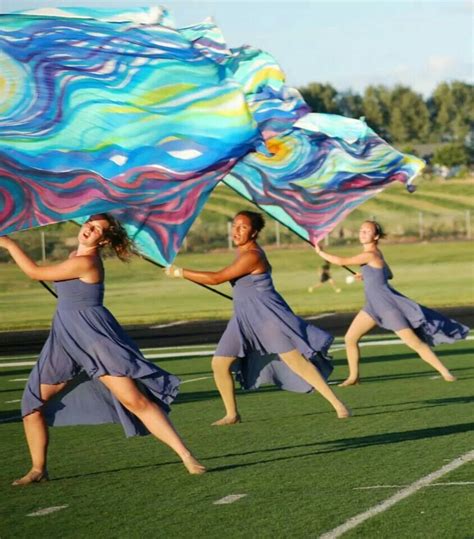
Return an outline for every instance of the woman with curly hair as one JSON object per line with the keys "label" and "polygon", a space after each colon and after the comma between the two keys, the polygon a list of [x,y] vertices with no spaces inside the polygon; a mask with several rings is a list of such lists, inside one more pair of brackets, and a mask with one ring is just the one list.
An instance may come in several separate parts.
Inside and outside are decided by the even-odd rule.
{"label": "woman with curly hair", "polygon": [[55,265],[39,266],[9,237],[0,237],[0,246],[6,249],[23,272],[33,280],[53,280],[59,297],[50,333],[37,362],[30,375],[22,398],[22,415],[26,438],[32,461],[31,470],[22,478],[14,481],[13,485],[25,485],[48,480],[47,463],[48,433],[47,425],[121,423],[127,436],[152,434],[175,451],[191,474],[201,474],[206,470],[193,456],[167,417],[169,406],[178,393],[179,379],[147,361],[110,312],[103,306],[104,284],[104,269],[101,257],[102,248],[108,247],[123,261],[132,254],[132,246],[124,228],[108,213],[91,216],[82,226],[78,235],[78,247],[65,261]]}

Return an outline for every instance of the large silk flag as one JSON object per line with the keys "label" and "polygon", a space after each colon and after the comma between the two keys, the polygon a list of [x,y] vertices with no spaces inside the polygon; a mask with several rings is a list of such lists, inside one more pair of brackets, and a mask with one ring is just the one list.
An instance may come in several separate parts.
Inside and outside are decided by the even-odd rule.
{"label": "large silk flag", "polygon": [[184,35],[172,27],[165,11],[156,8],[117,12],[113,10],[53,9],[0,16],[0,234],[66,220],[83,218],[94,213],[114,211],[121,216],[143,252],[158,262],[167,264],[174,258],[184,236],[215,185],[253,145],[259,134],[239,84],[220,65],[201,53]]}
{"label": "large silk flag", "polygon": [[361,120],[311,113],[298,91],[285,85],[284,74],[270,54],[248,46],[229,50],[218,27],[211,21],[176,30],[166,11],[157,8],[128,10],[50,9],[0,16],[0,234],[69,219],[80,220],[93,213],[111,211],[121,218],[143,253],[160,263],[172,262],[186,233],[216,184],[221,180],[309,241],[318,241],[359,204],[396,180],[409,184],[425,163],[392,149]]}

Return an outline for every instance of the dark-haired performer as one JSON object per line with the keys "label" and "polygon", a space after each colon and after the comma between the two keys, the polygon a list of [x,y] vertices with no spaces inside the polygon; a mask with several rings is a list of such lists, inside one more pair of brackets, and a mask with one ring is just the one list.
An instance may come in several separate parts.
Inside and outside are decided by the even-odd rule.
{"label": "dark-haired performer", "polygon": [[179,379],[146,360],[112,315],[103,305],[104,283],[104,270],[101,259],[101,248],[108,246],[123,260],[130,252],[130,241],[120,223],[107,214],[93,215],[81,228],[78,237],[78,247],[65,262],[49,266],[39,266],[9,237],[0,237],[0,247],[6,248],[19,267],[33,280],[55,280],[59,300],[50,333],[37,362],[30,375],[22,400],[22,413],[25,432],[33,467],[24,477],[15,481],[13,485],[25,485],[48,480],[46,464],[48,441],[47,423],[55,425],[120,422],[128,436],[151,433],[174,450],[182,460],[190,474],[200,474],[205,471],[186,446],[167,417],[168,406],[177,396]]}
{"label": "dark-haired performer", "polygon": [[376,221],[364,221],[360,227],[359,240],[363,247],[363,252],[352,257],[340,257],[325,252],[318,244],[314,249],[324,260],[337,265],[361,265],[366,299],[365,305],[352,322],[345,336],[345,340],[349,370],[349,376],[340,386],[349,386],[359,383],[359,367],[360,355],[358,343],[362,337],[377,325],[381,327],[395,332],[405,344],[415,351],[421,358],[439,372],[445,381],[451,382],[457,380],[433,352],[431,346],[443,343],[449,343],[467,337],[469,328],[453,320],[446,318],[440,313],[419,305],[392,288],[387,282],[393,275],[378,246],[378,241],[385,236],[381,227]]}
{"label": "dark-haired performer", "polygon": [[[279,294],[275,291],[271,276],[271,268],[263,250],[257,243],[258,232],[264,227],[263,217],[257,212],[241,211],[233,218],[232,237],[237,250],[236,260],[229,266],[216,272],[197,271],[170,266],[166,271],[169,276],[183,278],[203,284],[217,284],[230,281],[233,287],[234,314],[219,342],[212,364],[215,381],[225,406],[226,416],[212,424],[220,426],[234,424],[241,421],[236,402],[231,368],[236,360],[257,351],[262,357],[266,354],[277,354],[282,361],[275,360],[270,378],[283,388],[292,384],[289,379],[296,374],[301,382],[305,381],[305,391],[315,388],[335,408],[338,418],[347,418],[350,414],[348,408],[339,400],[325,381],[333,369],[325,354],[333,339],[329,334],[297,317]],[[264,377],[254,363],[259,361],[252,357],[244,374],[244,387],[258,387]]]}

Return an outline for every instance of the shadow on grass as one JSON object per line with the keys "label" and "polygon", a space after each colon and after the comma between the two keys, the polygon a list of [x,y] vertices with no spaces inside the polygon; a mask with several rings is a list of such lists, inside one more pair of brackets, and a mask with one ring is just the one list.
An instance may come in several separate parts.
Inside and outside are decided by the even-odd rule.
{"label": "shadow on grass", "polygon": [[[219,391],[214,390],[195,392],[181,392],[172,406],[189,402],[197,402],[207,400],[220,399]],[[247,390],[236,389],[236,395],[239,400],[247,396],[254,395],[257,391],[257,390]],[[265,386],[260,388],[259,387],[258,393],[267,393],[280,392],[281,390],[275,386]]]}
{"label": "shadow on grass", "polygon": [[6,368],[6,370],[1,370],[0,373],[0,378],[18,375],[22,375],[24,376],[28,375],[31,370],[34,366],[28,366],[21,369],[13,370]]}
{"label": "shadow on grass", "polygon": [[[465,423],[463,424],[398,432],[394,432],[358,437],[337,439],[327,441],[251,450],[207,457],[201,460],[205,463],[217,459],[263,455],[265,457],[256,459],[252,462],[246,462],[215,467],[207,469],[209,473],[220,472],[275,462],[290,461],[301,458],[362,448],[400,443],[470,432],[474,429],[474,423]],[[110,469],[52,478],[50,482],[58,482],[71,479],[79,479],[134,470],[156,469],[165,466],[180,464],[179,460],[170,462],[154,463]],[[312,449],[303,453],[287,456],[272,456],[281,451],[298,450],[301,449]]]}
{"label": "shadow on grass", "polygon": [[21,411],[18,409],[11,409],[13,410],[4,411],[0,411],[0,424],[12,423],[21,422],[22,418],[21,417]]}
{"label": "shadow on grass", "polygon": [[[379,382],[383,382],[393,380],[400,380],[412,378],[424,378],[434,376],[439,376],[441,382],[441,376],[434,370],[428,370],[430,371],[412,372],[402,373],[398,374],[394,374],[371,376],[361,376],[361,384],[368,383]],[[464,367],[460,368],[453,368],[452,372],[456,374],[463,371],[467,371],[474,370],[474,367]],[[349,388],[344,388],[345,390],[349,389],[350,390],[357,389],[357,386],[349,386]],[[467,378],[461,378],[460,381],[461,381]],[[340,382],[344,381],[341,378]]]}
{"label": "shadow on grass", "polygon": [[[369,363],[388,362],[392,361],[413,359],[416,360],[420,360],[419,356],[415,352],[407,350],[405,353],[382,355],[382,354],[375,356],[364,356],[364,350],[362,347],[361,354],[361,363]],[[474,351],[474,348],[467,349],[454,350],[439,350],[435,349],[435,352],[438,357],[453,356],[472,355]],[[342,365],[348,362],[344,358],[342,359],[334,359],[332,360],[335,365]]]}
{"label": "shadow on grass", "polygon": [[[383,405],[377,405],[375,408],[386,407],[392,407],[394,406],[399,407],[413,404],[417,406],[407,407],[409,408],[392,409],[381,411],[375,411],[367,413],[358,413],[359,410],[366,410],[364,409],[375,410],[373,406],[358,406],[355,410],[355,417],[366,417],[376,415],[405,413],[409,411],[428,409],[435,407],[458,404],[467,404],[474,403],[474,397],[470,396],[462,396],[460,397],[452,397],[437,399],[431,399],[423,401],[412,401]],[[312,414],[304,414],[307,415],[314,415]]]}
{"label": "shadow on grass", "polygon": [[319,442],[257,450],[245,452],[227,454],[216,457],[210,457],[204,460],[211,460],[215,458],[223,458],[242,457],[247,455],[262,454],[271,454],[280,451],[285,451],[299,449],[314,448],[314,450],[301,453],[297,455],[285,456],[255,460],[254,462],[248,462],[216,467],[209,471],[216,472],[227,471],[227,470],[283,461],[291,461],[296,459],[319,455],[369,447],[393,444],[452,435],[470,432],[474,431],[474,422],[455,425],[447,425],[447,426],[381,434],[350,438],[332,440],[324,442]]}

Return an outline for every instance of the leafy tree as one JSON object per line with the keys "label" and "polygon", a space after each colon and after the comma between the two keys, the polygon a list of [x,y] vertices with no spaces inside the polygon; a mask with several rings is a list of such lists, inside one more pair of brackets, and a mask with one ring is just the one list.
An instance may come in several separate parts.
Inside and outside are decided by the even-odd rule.
{"label": "leafy tree", "polygon": [[434,154],[433,158],[433,162],[436,164],[445,166],[450,167],[461,165],[465,165],[469,164],[469,154],[466,147],[461,144],[448,144],[437,149]]}
{"label": "leafy tree", "polygon": [[429,137],[430,129],[430,119],[428,109],[421,95],[416,93],[408,87],[401,86],[397,86],[391,91],[390,102],[391,116],[389,126],[389,130],[392,140],[402,143],[412,141],[424,141]]}
{"label": "leafy tree", "polygon": [[337,96],[337,92],[333,86],[329,84],[315,83],[310,83],[309,85],[299,89],[304,99],[314,112],[323,113],[330,113],[337,114],[339,113],[339,109],[336,98]]}
{"label": "leafy tree", "polygon": [[466,137],[474,128],[474,85],[458,81],[448,83],[444,82],[438,85],[428,103],[438,140],[450,140],[463,142]]}
{"label": "leafy tree", "polygon": [[352,90],[348,90],[338,94],[337,98],[337,102],[340,113],[344,116],[358,119],[359,118],[364,115],[363,102],[362,97],[358,94],[351,91]]}
{"label": "leafy tree", "polygon": [[390,92],[385,86],[368,86],[364,93],[362,103],[363,113],[369,126],[383,136],[388,137],[388,127],[390,119]]}

